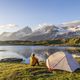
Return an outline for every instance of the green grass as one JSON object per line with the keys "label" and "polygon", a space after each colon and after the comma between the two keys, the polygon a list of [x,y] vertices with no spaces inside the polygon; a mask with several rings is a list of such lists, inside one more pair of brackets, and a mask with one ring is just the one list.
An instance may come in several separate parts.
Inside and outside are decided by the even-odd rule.
{"label": "green grass", "polygon": [[[80,80],[80,70],[76,70],[76,71],[72,73],[64,71],[59,71],[59,70],[51,72],[48,71],[44,63],[43,65],[41,62],[40,66],[34,66],[34,67],[27,64],[15,63],[0,63],[0,80]],[[76,59],[79,61],[80,63],[80,59]]]}

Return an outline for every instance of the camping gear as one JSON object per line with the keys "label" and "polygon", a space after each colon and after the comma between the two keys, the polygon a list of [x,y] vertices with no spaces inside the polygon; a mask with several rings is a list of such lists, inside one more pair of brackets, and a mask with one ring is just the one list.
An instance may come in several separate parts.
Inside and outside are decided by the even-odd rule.
{"label": "camping gear", "polygon": [[76,61],[72,56],[72,55],[67,52],[66,52],[61,51],[57,52],[49,56],[47,60],[46,59],[46,64],[49,69],[53,70],[58,69],[59,70],[63,70],[71,72],[73,72],[80,67],[79,66],[79,65]]}
{"label": "camping gear", "polygon": [[30,64],[30,57],[26,58],[21,62],[25,64]]}

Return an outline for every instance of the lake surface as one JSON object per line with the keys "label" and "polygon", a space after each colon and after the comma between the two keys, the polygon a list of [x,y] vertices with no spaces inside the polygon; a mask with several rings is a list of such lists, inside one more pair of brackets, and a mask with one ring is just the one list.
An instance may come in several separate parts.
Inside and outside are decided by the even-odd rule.
{"label": "lake surface", "polygon": [[78,50],[80,50],[80,47],[66,47],[52,46],[0,46],[0,59],[7,58],[23,58],[25,60],[29,58],[32,53],[35,53],[37,57],[39,57],[40,60],[45,60],[47,57],[55,52],[60,51],[67,51],[73,54],[77,53],[78,54],[79,54]]}

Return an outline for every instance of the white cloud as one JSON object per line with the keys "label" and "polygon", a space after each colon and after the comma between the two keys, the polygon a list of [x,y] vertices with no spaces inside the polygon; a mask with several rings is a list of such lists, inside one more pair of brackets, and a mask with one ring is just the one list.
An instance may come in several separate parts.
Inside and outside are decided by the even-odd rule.
{"label": "white cloud", "polygon": [[76,20],[74,21],[66,22],[62,23],[63,25],[70,24],[80,23],[80,20]]}
{"label": "white cloud", "polygon": [[17,25],[13,24],[7,24],[3,25],[0,25],[0,29],[7,28],[5,29],[17,28]]}
{"label": "white cloud", "polygon": [[5,32],[13,32],[19,30],[20,27],[18,25],[12,24],[6,24],[4,25],[0,25],[0,33]]}

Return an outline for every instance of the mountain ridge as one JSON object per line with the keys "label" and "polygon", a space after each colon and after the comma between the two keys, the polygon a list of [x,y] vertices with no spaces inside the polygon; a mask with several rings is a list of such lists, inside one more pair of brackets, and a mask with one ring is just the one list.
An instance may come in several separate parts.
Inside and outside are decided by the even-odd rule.
{"label": "mountain ridge", "polygon": [[25,40],[36,41],[45,40],[49,39],[62,38],[67,38],[76,36],[80,36],[80,21],[71,21],[73,22],[68,22],[61,24],[57,26],[53,25],[42,25],[40,29],[39,27],[36,31],[35,29],[33,32],[31,28],[27,26],[23,28],[18,30],[19,31],[11,32],[5,32],[0,35],[0,40],[4,41],[11,40],[20,40],[27,41]]}

